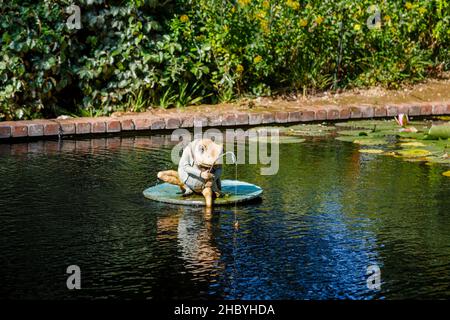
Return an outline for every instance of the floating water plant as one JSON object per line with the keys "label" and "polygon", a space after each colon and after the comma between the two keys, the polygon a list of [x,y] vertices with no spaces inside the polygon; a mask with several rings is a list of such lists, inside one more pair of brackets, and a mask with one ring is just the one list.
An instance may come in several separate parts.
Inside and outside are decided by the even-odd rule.
{"label": "floating water plant", "polygon": [[257,136],[249,137],[249,142],[254,142],[265,143],[272,144],[270,143],[277,144],[284,144],[301,143],[305,141],[306,139],[293,136],[281,136],[281,135],[277,137],[275,136],[273,137],[269,136],[255,137]]}
{"label": "floating water plant", "polygon": [[369,139],[357,139],[353,141],[353,143],[361,145],[368,146],[381,145],[388,144],[388,141],[383,139],[375,138],[372,139],[368,138]]}
{"label": "floating water plant", "polygon": [[440,138],[449,139],[450,137],[450,124],[445,124],[443,125],[433,125],[429,130],[428,135],[435,138]]}
{"label": "floating water plant", "polygon": [[400,143],[400,146],[405,147],[423,147],[426,145],[420,142],[403,142],[405,143]]}
{"label": "floating water plant", "polygon": [[384,153],[384,150],[378,149],[360,149],[359,151],[360,153],[375,154],[380,154]]}
{"label": "floating water plant", "polygon": [[421,157],[425,157],[431,155],[431,152],[427,150],[421,149],[404,149],[406,150],[401,150],[397,151],[401,156],[409,158]]}
{"label": "floating water plant", "polygon": [[[390,156],[401,158],[407,161],[422,161],[432,164],[450,164],[450,159],[448,155],[448,150],[450,150],[450,139],[446,138],[450,133],[450,124],[433,126],[429,129],[429,122],[423,121],[409,121],[408,117],[404,115],[394,120],[374,120],[352,121],[345,123],[337,123],[336,126],[344,129],[337,131],[338,135],[337,140],[354,143],[363,146],[383,146],[384,151],[380,149],[367,149],[361,148],[358,152]],[[414,130],[403,130],[408,125],[414,125]],[[402,128],[398,128],[399,124]]]}
{"label": "floating water plant", "polygon": [[327,126],[319,124],[313,124],[307,125],[303,124],[301,125],[297,125],[288,127],[289,130],[285,133],[288,135],[293,136],[303,136],[318,137],[325,136],[333,134],[336,130],[336,127],[332,126]]}

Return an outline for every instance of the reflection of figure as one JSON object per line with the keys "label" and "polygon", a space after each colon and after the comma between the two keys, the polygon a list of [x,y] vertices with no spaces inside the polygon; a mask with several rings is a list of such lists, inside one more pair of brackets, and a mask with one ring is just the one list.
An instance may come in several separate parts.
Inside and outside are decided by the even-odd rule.
{"label": "reflection of figure", "polygon": [[178,166],[178,172],[171,170],[158,172],[158,178],[165,182],[179,186],[185,196],[195,193],[201,193],[205,197],[206,207],[211,208],[213,196],[220,196],[221,186],[220,180],[221,170],[221,165],[216,164],[223,150],[223,146],[215,143],[210,139],[196,139],[187,145],[184,150]]}
{"label": "reflection of figure", "polygon": [[176,214],[172,213],[168,216],[158,218],[158,238],[162,240],[167,237],[172,238],[176,238],[180,249],[183,260],[187,262],[187,269],[195,269],[195,274],[212,275],[216,270],[217,262],[220,256],[220,252],[217,247],[213,244],[212,223],[209,219],[204,220],[202,215],[198,214],[197,210],[191,211],[185,211],[180,208],[181,214]]}

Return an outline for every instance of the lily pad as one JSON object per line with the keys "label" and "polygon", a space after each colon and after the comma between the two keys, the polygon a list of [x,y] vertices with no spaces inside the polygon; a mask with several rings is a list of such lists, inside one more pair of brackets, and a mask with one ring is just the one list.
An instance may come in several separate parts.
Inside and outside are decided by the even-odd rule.
{"label": "lily pad", "polygon": [[369,129],[373,130],[374,128],[379,130],[388,129],[398,128],[398,126],[395,121],[396,120],[357,120],[355,121],[351,121],[336,123],[335,125],[339,127],[350,128]]}
{"label": "lily pad", "polygon": [[450,121],[450,116],[438,116],[434,118],[444,121]]}
{"label": "lily pad", "polygon": [[285,133],[285,132],[289,131],[289,129],[288,127],[278,126],[261,126],[254,129],[259,133],[260,132],[269,132],[277,130],[281,133]]}
{"label": "lily pad", "polygon": [[352,144],[354,140],[358,139],[358,137],[352,136],[339,136],[334,139],[345,142],[352,142]]}
{"label": "lily pad", "polygon": [[447,124],[443,125],[433,125],[429,130],[428,134],[433,137],[438,138],[443,138],[447,139],[450,138],[450,124]]}
{"label": "lily pad", "polygon": [[431,152],[427,150],[421,149],[407,149],[403,150],[399,150],[398,153],[402,156],[408,158],[425,157],[431,155]]}
{"label": "lily pad", "polygon": [[352,142],[354,143],[367,146],[380,145],[388,144],[388,141],[387,141],[383,139],[373,139],[367,138],[369,139],[357,139]]}
{"label": "lily pad", "polygon": [[446,157],[438,156],[431,156],[426,158],[428,162],[428,163],[433,164],[450,164],[450,158]]}
{"label": "lily pad", "polygon": [[426,145],[420,142],[406,142],[404,143],[399,144],[403,147],[423,147]]}
{"label": "lily pad", "polygon": [[271,143],[280,144],[284,144],[301,143],[305,141],[306,141],[306,139],[293,136],[282,136],[274,137],[268,136],[266,137],[251,137],[249,138],[249,142],[253,142],[266,143],[270,144]]}
{"label": "lily pad", "polygon": [[285,133],[288,135],[293,136],[324,136],[332,134],[336,129],[334,126],[328,126],[312,124],[308,125],[309,124],[304,124],[302,125],[297,125],[288,127],[289,130]]}
{"label": "lily pad", "polygon": [[426,138],[426,134],[423,132],[399,132],[398,135],[399,137],[406,138],[410,138],[415,139],[422,140]]}
{"label": "lily pad", "polygon": [[[250,201],[260,197],[263,191],[260,187],[249,183],[236,180],[222,180],[222,191],[226,196],[214,199],[214,205],[233,205]],[[182,196],[178,186],[172,185],[167,183],[163,183],[152,187],[150,187],[143,191],[143,195],[147,198],[155,201],[172,204],[195,206],[205,206],[204,196],[196,194],[186,197]]]}
{"label": "lily pad", "polygon": [[378,149],[360,149],[359,151],[360,153],[375,154],[380,154],[384,153],[384,150]]}
{"label": "lily pad", "polygon": [[[393,118],[388,120],[357,120],[337,123],[335,124],[337,127],[358,129],[365,129],[388,130],[400,130],[401,128]],[[408,127],[414,127],[418,129],[418,130],[422,130],[427,127],[427,121],[411,121],[408,123]]]}
{"label": "lily pad", "polygon": [[339,135],[350,136],[356,136],[354,137],[363,136],[369,136],[372,132],[372,130],[341,130],[337,132]]}
{"label": "lily pad", "polygon": [[[372,120],[352,121],[336,124],[337,127],[345,129],[337,131],[338,135],[337,140],[353,143],[366,146],[387,145],[387,151],[368,151],[377,149],[367,149],[361,148],[360,153],[377,153],[402,159],[406,161],[417,162],[425,161],[429,164],[450,164],[449,153],[450,155],[450,139],[444,138],[439,138],[428,133],[432,133],[436,130],[445,130],[450,129],[450,125],[433,126],[429,131],[427,121],[410,121],[408,126],[418,128],[418,132],[406,132],[399,129],[401,129],[395,121]],[[396,147],[401,147],[401,150],[395,150]],[[343,128],[350,128],[348,130]],[[445,134],[441,136],[445,137]]]}

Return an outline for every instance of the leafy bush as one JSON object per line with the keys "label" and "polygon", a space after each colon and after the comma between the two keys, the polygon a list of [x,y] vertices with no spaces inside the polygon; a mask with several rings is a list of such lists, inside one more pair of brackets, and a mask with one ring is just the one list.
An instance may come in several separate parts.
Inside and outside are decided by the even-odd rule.
{"label": "leafy bush", "polygon": [[81,9],[81,29],[70,30],[65,23],[70,15],[66,10],[73,2],[69,0],[48,1],[12,0],[0,4],[1,57],[0,62],[0,120],[55,116],[64,113],[83,115],[105,115],[118,110],[138,111],[150,106],[177,107],[204,102],[228,101],[244,95],[268,95],[279,90],[290,90],[310,92],[332,88],[380,85],[394,88],[406,81],[417,81],[449,69],[450,5],[449,0],[385,1],[374,7],[372,0],[350,1],[245,0],[229,1],[205,0],[133,0],[121,1],[85,0],[77,2]]}

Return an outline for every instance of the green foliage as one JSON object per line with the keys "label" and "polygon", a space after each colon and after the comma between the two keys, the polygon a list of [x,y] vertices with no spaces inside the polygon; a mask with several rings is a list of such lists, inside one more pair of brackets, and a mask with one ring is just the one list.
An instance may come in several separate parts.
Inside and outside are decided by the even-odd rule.
{"label": "green foliage", "polygon": [[[83,115],[106,115],[117,110],[143,111],[149,106],[178,107],[205,102],[229,101],[244,95],[259,96],[285,89],[311,91],[342,87],[382,85],[388,87],[397,87],[400,83],[416,81],[449,69],[450,5],[449,0],[390,1],[380,2],[376,10],[368,0],[356,1],[239,0],[235,1],[200,0],[131,0],[123,1],[83,0],[76,3],[81,9],[81,30],[70,30],[65,23],[70,15],[66,10],[73,2],[68,0],[49,1],[12,0],[0,3],[1,20],[0,25],[1,56],[0,61],[0,120],[55,116],[65,112]],[[378,8],[381,21],[368,27],[367,21],[374,17]]]}

